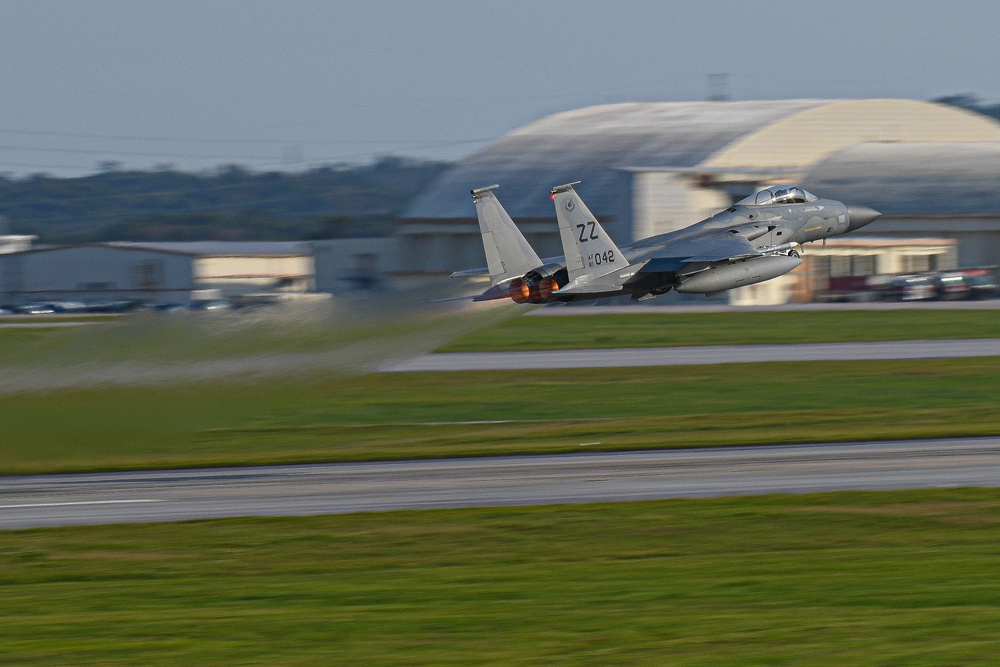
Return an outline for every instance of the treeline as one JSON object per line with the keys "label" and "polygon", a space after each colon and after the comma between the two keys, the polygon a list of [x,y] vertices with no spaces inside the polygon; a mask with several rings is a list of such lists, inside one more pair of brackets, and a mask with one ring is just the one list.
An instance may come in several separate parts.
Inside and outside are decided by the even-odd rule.
{"label": "treeline", "polygon": [[981,100],[978,96],[971,94],[959,94],[938,98],[932,101],[958,107],[977,112],[994,118],[1000,121],[1000,104],[989,104]]}
{"label": "treeline", "polygon": [[37,235],[41,243],[62,243],[127,240],[146,241],[228,240],[302,240],[387,235],[392,222],[429,183],[451,165],[444,163],[385,157],[372,165],[322,167],[299,173],[253,172],[235,165],[204,173],[190,173],[171,170],[144,171],[110,170],[80,178],[57,178],[43,174],[22,178],[0,178],[0,213],[6,220],[6,232]]}

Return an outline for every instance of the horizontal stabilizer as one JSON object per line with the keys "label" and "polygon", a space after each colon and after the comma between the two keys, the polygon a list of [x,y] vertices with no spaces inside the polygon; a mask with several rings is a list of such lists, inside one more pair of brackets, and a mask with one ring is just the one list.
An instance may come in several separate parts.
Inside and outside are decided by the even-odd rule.
{"label": "horizontal stabilizer", "polygon": [[461,277],[465,277],[488,276],[490,272],[488,267],[480,267],[478,268],[454,272],[449,276],[452,278]]}
{"label": "horizontal stabilizer", "polygon": [[475,301],[479,295],[466,295],[464,296],[460,296],[443,298],[427,300],[422,302],[426,304],[437,303],[451,302],[468,300]]}
{"label": "horizontal stabilizer", "polygon": [[504,299],[509,298],[509,283],[492,286],[484,292],[477,294],[443,298],[426,301],[425,303],[432,303],[470,300],[476,302]]}
{"label": "horizontal stabilizer", "polygon": [[562,295],[587,294],[594,294],[614,292],[619,292],[622,288],[620,283],[612,281],[603,280],[597,280],[569,286],[560,289],[558,293]]}

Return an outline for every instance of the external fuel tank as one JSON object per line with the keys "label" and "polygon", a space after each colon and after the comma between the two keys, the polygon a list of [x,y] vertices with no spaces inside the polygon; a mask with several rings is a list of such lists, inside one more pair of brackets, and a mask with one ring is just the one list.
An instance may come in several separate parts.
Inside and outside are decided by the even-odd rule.
{"label": "external fuel tank", "polygon": [[682,293],[699,293],[704,294],[718,292],[758,283],[780,276],[796,268],[802,261],[801,257],[784,255],[765,255],[767,256],[754,257],[715,267],[693,274],[678,285],[675,290]]}

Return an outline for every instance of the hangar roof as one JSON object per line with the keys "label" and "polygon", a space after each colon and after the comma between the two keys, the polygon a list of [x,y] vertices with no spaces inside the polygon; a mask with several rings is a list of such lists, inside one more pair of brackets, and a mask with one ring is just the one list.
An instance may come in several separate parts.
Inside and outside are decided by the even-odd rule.
{"label": "hangar roof", "polygon": [[137,249],[144,249],[202,256],[256,256],[293,255],[308,255],[312,253],[310,242],[236,241],[196,241],[194,242],[115,242],[107,244],[113,246]]}
{"label": "hangar roof", "polygon": [[475,217],[475,210],[468,193],[474,188],[500,182],[499,198],[513,217],[555,217],[548,195],[551,187],[572,181],[583,181],[580,189],[592,211],[607,211],[609,199],[622,198],[623,193],[616,186],[628,186],[629,178],[621,169],[691,168],[739,138],[792,114],[828,103],[822,100],[784,100],[778,101],[630,103],[595,106],[554,114],[517,129],[451,168],[426,190],[402,217],[421,218]]}
{"label": "hangar roof", "polygon": [[822,196],[872,207],[886,215],[1000,215],[1000,142],[960,143],[921,142],[917,143],[867,143],[845,148],[815,166],[804,179],[803,186]]}
{"label": "hangar roof", "polygon": [[950,106],[910,100],[809,100],[630,103],[594,106],[550,115],[517,129],[461,162],[434,182],[402,217],[407,218],[471,218],[476,214],[468,194],[471,189],[498,182],[502,187],[497,195],[514,218],[554,218],[548,193],[552,186],[579,180],[581,194],[596,214],[631,216],[631,183],[627,171],[682,171],[700,167],[711,173],[741,172],[750,169],[790,169],[803,172],[840,148],[870,141],[1000,141],[1000,124],[984,116]]}

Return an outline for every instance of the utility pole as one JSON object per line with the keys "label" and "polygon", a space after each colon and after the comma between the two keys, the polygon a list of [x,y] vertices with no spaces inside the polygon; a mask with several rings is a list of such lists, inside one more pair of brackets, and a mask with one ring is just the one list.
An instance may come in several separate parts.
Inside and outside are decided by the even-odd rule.
{"label": "utility pole", "polygon": [[728,89],[728,83],[729,73],[718,73],[707,75],[708,89],[708,101],[727,101],[730,99]]}

